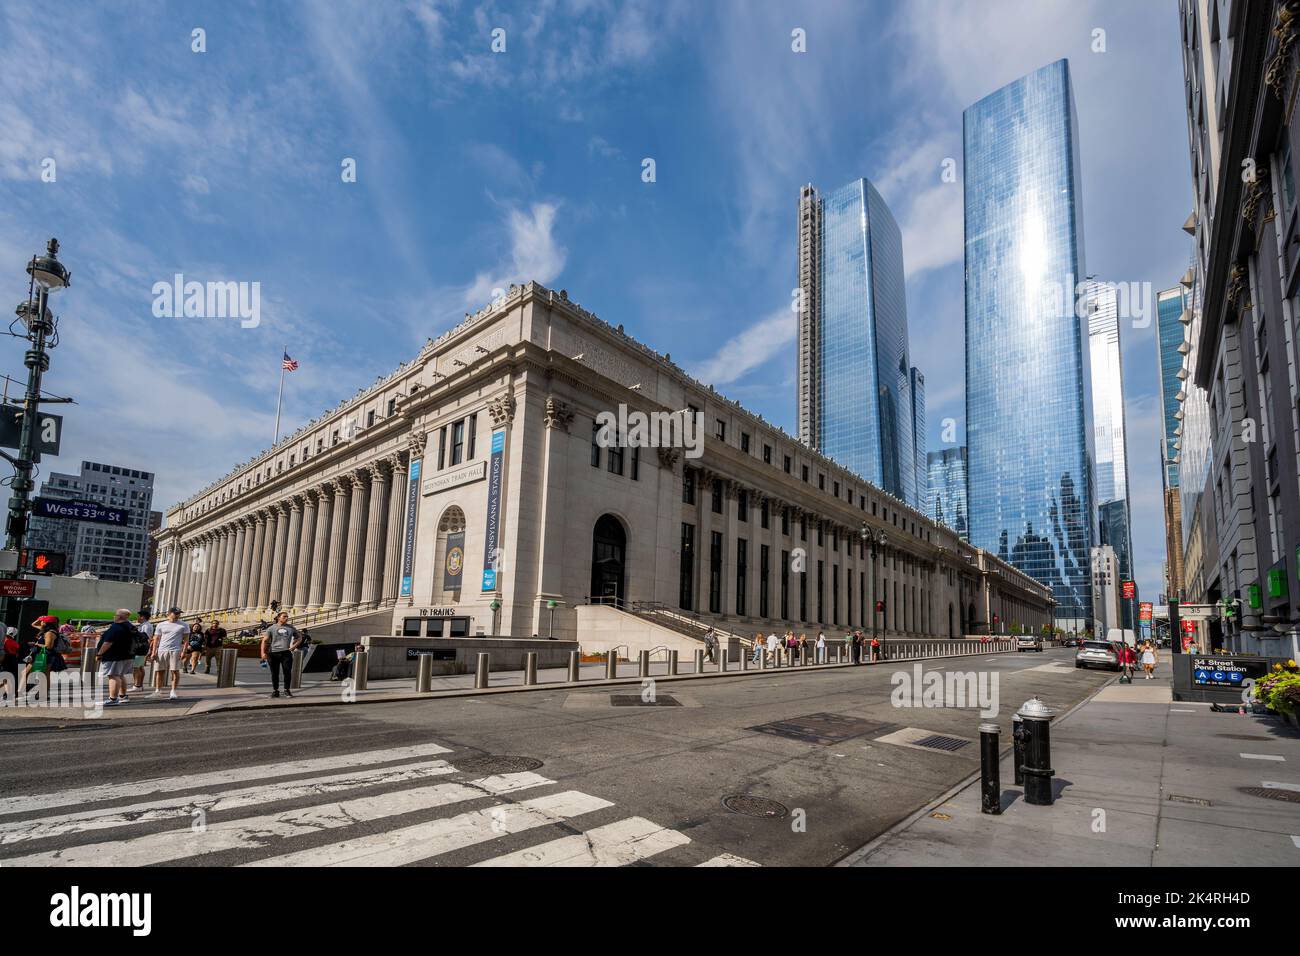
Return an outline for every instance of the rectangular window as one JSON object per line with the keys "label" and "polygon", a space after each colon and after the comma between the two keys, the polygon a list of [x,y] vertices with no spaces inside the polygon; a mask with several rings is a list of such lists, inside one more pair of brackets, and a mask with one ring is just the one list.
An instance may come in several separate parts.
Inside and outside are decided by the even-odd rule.
{"label": "rectangular window", "polygon": [[716,419],[715,432],[715,437],[721,441],[726,441],[726,422],[721,419]]}
{"label": "rectangular window", "polygon": [[684,469],[682,497],[683,503],[690,505],[695,505],[695,473],[693,469]]}
{"label": "rectangular window", "polygon": [[366,422],[366,427],[368,428],[374,425],[376,412],[373,410],[367,411]]}
{"label": "rectangular window", "polygon": [[770,445],[764,443],[763,450],[762,459],[764,463],[770,465],[772,458],[772,449]]}
{"label": "rectangular window", "polygon": [[807,514],[801,516],[800,521],[800,533],[801,541],[806,542],[807,540]]}
{"label": "rectangular window", "polygon": [[833,483],[833,492],[835,497],[840,498],[840,485],[838,481]]}
{"label": "rectangular window", "polygon": [[748,503],[747,492],[741,490],[737,495],[737,520],[741,522],[748,522]]}
{"label": "rectangular window", "polygon": [[790,475],[792,468],[792,464],[790,455],[784,455],[784,472]]}
{"label": "rectangular window", "polygon": [[722,515],[723,511],[722,499],[723,500],[721,480],[713,479],[711,486],[711,493],[712,499],[711,504],[713,513]]}
{"label": "rectangular window", "polygon": [[694,555],[695,539],[695,525],[683,522],[681,526],[679,588],[679,606],[684,610],[693,610]]}
{"label": "rectangular window", "polygon": [[624,468],[624,450],[621,444],[622,436],[616,436],[616,442],[607,449],[607,470],[611,473],[622,475]]}
{"label": "rectangular window", "polygon": [[473,460],[475,456],[477,412],[468,417],[469,428],[468,429],[468,450],[466,456],[466,460]]}
{"label": "rectangular window", "polygon": [[736,614],[743,617],[746,613],[747,557],[747,539],[737,539],[736,591]]}
{"label": "rectangular window", "polygon": [[748,433],[741,432],[741,448],[742,452],[747,453],[749,452],[750,442],[750,437]]}
{"label": "rectangular window", "polygon": [[785,536],[789,535],[789,508],[783,508],[781,515],[781,533]]}
{"label": "rectangular window", "polygon": [[825,489],[825,474],[819,474],[818,478],[818,482],[819,490],[824,491]]}
{"label": "rectangular window", "polygon": [[826,620],[823,603],[824,585],[824,562],[820,560],[817,563],[817,588],[816,592],[817,608],[817,620],[822,623]]}
{"label": "rectangular window", "polygon": [[452,427],[450,457],[449,466],[456,466],[462,462],[464,453],[464,420],[453,423]]}
{"label": "rectangular window", "polygon": [[781,562],[780,569],[780,617],[784,620],[789,620],[789,552],[783,549],[780,553]]}
{"label": "rectangular window", "polygon": [[851,568],[846,568],[845,581],[846,615],[845,619],[848,626],[852,627],[853,623],[853,605]]}
{"label": "rectangular window", "polygon": [[817,525],[817,546],[822,547],[824,543],[823,535],[824,531],[824,523],[819,521]]}
{"label": "rectangular window", "polygon": [[807,581],[808,575],[802,572],[799,576],[799,590],[800,612],[799,620],[804,621],[808,621],[807,588]]}
{"label": "rectangular window", "polygon": [[769,607],[770,549],[768,545],[764,544],[760,546],[760,566],[759,615],[763,618],[769,618]]}
{"label": "rectangular window", "polygon": [[630,480],[639,480],[639,446],[633,446],[631,451],[630,474]]}
{"label": "rectangular window", "polygon": [[709,600],[710,612],[716,614],[721,613],[722,568],[723,564],[723,541],[721,532],[711,532],[710,577],[710,593]]}
{"label": "rectangular window", "polygon": [[805,465],[801,465],[801,477],[803,482],[807,483],[809,479],[809,466]]}
{"label": "rectangular window", "polygon": [[769,501],[764,497],[760,507],[761,528],[765,529],[769,528]]}
{"label": "rectangular window", "polygon": [[832,620],[834,625],[838,627],[840,622],[839,607],[839,565],[832,565],[832,575],[831,579],[832,587]]}
{"label": "rectangular window", "polygon": [[601,425],[597,422],[593,422],[591,438],[591,450],[590,463],[592,467],[599,468],[601,457],[601,448],[598,440],[601,430]]}
{"label": "rectangular window", "polygon": [[391,417],[395,414],[396,398],[390,398],[387,403],[386,410],[386,416]]}

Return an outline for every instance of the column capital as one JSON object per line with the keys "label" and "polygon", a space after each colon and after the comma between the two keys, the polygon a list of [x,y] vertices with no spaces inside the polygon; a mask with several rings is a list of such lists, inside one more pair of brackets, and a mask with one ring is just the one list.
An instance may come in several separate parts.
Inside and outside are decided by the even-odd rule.
{"label": "column capital", "polygon": [[507,393],[488,402],[488,409],[494,428],[512,423],[516,408],[516,400],[512,394]]}
{"label": "column capital", "polygon": [[304,496],[301,494],[292,494],[285,502],[287,509],[290,513],[302,511],[304,503]]}
{"label": "column capital", "polygon": [[575,417],[574,411],[568,403],[557,398],[550,394],[545,401],[545,427],[549,429],[560,429],[567,433]]}
{"label": "column capital", "polygon": [[362,468],[346,474],[345,479],[351,486],[354,491],[360,490],[368,485],[369,472],[368,468]]}
{"label": "column capital", "polygon": [[427,440],[427,432],[412,433],[408,438],[408,452],[410,456],[414,457],[423,455]]}
{"label": "column capital", "polygon": [[675,466],[680,457],[680,452],[677,448],[661,447],[656,450],[661,467],[670,472],[675,472]]}

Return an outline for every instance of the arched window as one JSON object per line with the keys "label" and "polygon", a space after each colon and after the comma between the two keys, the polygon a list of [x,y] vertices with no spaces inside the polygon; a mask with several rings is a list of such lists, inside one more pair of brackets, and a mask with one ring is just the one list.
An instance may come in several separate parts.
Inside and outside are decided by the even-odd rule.
{"label": "arched window", "polygon": [[459,602],[464,576],[465,554],[465,531],[466,523],[463,511],[455,505],[446,508],[439,521],[435,550],[438,562],[434,569],[431,599],[433,604],[454,604]]}

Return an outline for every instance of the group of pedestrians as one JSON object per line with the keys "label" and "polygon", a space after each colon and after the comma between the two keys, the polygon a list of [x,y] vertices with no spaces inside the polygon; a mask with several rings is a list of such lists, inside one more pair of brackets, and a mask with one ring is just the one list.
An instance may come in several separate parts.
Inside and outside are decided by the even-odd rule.
{"label": "group of pedestrians", "polygon": [[1154,672],[1158,662],[1158,654],[1155,644],[1149,640],[1143,642],[1137,649],[1125,642],[1121,647],[1119,653],[1120,665],[1125,675],[1131,682],[1135,668],[1139,663],[1144,671],[1144,679],[1154,679]]}
{"label": "group of pedestrians", "polygon": [[[752,663],[758,663],[764,657],[774,665],[779,664],[781,651],[785,652],[793,659],[802,659],[805,654],[809,654],[815,663],[829,663],[829,645],[824,632],[819,632],[815,639],[810,640],[806,633],[795,634],[792,630],[788,630],[779,637],[774,631],[765,636],[760,632],[756,632],[753,639]],[[843,642],[849,660],[853,663],[861,663],[883,659],[884,645],[875,637],[867,638],[860,629],[844,633]]]}

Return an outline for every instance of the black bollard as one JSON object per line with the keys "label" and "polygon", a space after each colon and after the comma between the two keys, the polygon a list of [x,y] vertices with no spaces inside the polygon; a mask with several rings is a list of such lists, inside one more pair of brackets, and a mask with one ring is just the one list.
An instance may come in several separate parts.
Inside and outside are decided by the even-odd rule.
{"label": "black bollard", "polygon": [[1024,782],[1023,768],[1026,736],[1023,717],[1017,713],[1012,716],[1013,726],[1012,734],[1013,740],[1013,751],[1014,785],[1023,786]]}
{"label": "black bollard", "polygon": [[1052,712],[1036,697],[1026,702],[1019,711],[1024,720],[1026,739],[1023,773],[1025,779],[1024,788],[1025,802],[1030,805],[1049,806],[1053,804],[1052,779],[1054,772],[1051,766],[1049,729]]}
{"label": "black bollard", "polygon": [[997,815],[1001,813],[1001,799],[999,753],[999,730],[996,723],[990,722],[980,724],[981,780],[981,813]]}

